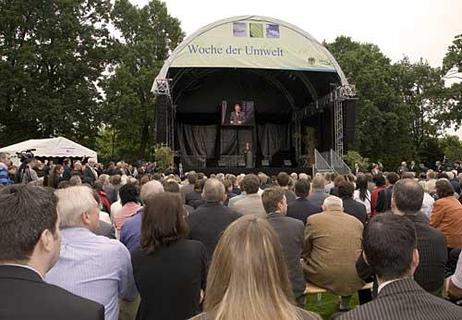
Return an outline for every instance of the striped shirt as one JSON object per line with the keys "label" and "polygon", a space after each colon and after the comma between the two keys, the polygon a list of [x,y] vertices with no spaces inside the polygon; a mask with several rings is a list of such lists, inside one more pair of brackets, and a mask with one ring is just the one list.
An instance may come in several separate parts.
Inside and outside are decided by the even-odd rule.
{"label": "striped shirt", "polygon": [[62,236],[61,251],[59,259],[55,266],[46,274],[45,281],[63,288],[77,295],[97,302],[105,306],[105,320],[117,320],[119,315],[118,297],[128,300],[134,299],[137,293],[134,281],[130,255],[127,249],[119,241],[96,235],[86,228],[70,228],[62,230]]}

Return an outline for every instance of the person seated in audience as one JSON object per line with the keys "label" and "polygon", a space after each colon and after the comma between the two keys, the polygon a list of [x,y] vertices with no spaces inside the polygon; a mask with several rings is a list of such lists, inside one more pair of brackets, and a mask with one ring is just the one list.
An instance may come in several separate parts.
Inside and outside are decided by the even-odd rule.
{"label": "person seated in audience", "polygon": [[195,181],[193,191],[189,192],[185,195],[185,204],[190,206],[196,209],[205,202],[203,201],[202,196],[202,192],[204,184],[205,181],[203,179],[199,179]]}
{"label": "person seated in audience", "polygon": [[57,204],[58,200],[51,189],[27,185],[11,185],[0,190],[0,319],[80,319],[93,319],[104,320],[104,306],[100,304],[73,294],[59,287],[43,282],[44,275],[54,266],[59,256],[61,238],[59,227],[59,218],[57,212]]}
{"label": "person seated in audience", "polygon": [[185,239],[188,232],[188,226],[186,220],[186,212],[182,204],[181,197],[173,193],[165,192],[149,197],[144,203],[141,231],[141,246],[132,253],[132,259],[133,271],[136,283],[141,299],[136,318],[140,320],[147,319],[160,319],[181,320],[186,319],[200,313],[201,309],[200,302],[200,292],[205,289],[207,261],[206,249],[201,242]]}
{"label": "person seated in audience", "polygon": [[208,275],[206,292],[203,313],[191,319],[196,320],[234,320],[238,319],[259,320],[273,319],[282,320],[302,320],[321,319],[318,315],[304,310],[295,306],[293,296],[283,252],[276,233],[266,219],[253,215],[248,215],[233,222],[224,232],[216,248]]}
{"label": "person seated in audience", "polygon": [[111,202],[107,194],[103,189],[104,186],[103,183],[99,180],[94,183],[94,188],[96,191],[100,200],[99,201],[101,204],[101,209],[109,215],[110,214]]}
{"label": "person seated in audience", "polygon": [[372,319],[381,320],[412,320],[416,319],[427,320],[451,320],[462,319],[462,308],[429,293],[422,289],[412,277],[419,264],[419,251],[417,247],[416,231],[413,222],[407,218],[389,214],[382,214],[375,217],[371,220],[365,230],[363,243],[364,253],[364,259],[374,271],[378,280],[379,286],[377,298],[366,304],[357,307],[351,311],[334,319],[343,320],[368,320]]}
{"label": "person seated in audience", "polygon": [[223,203],[226,199],[226,196],[223,183],[221,183],[218,179],[212,178],[205,181],[202,196],[205,202],[205,203],[189,215],[189,223],[190,229],[189,238],[203,243],[207,251],[207,258],[209,262],[221,235],[228,225],[232,223],[235,220],[241,217],[241,215],[229,208],[224,206]]}
{"label": "person seated in audience", "polygon": [[[120,240],[127,248],[131,252],[138,248],[140,244],[141,233],[142,215],[142,209],[141,209],[131,217],[126,220],[121,229],[120,236]],[[149,197],[165,191],[160,181],[153,180],[146,183],[141,187],[140,196],[140,200],[144,203]]]}
{"label": "person seated in audience", "polygon": [[241,184],[241,187],[245,193],[244,195],[241,195],[239,200],[235,202],[230,203],[229,208],[243,215],[252,214],[256,214],[262,217],[266,217],[266,213],[262,203],[261,196],[258,192],[259,191],[260,181],[256,175],[252,174],[249,174],[244,177]]}
{"label": "person seated in audience", "polygon": [[427,180],[427,185],[428,191],[432,196],[436,195],[436,192],[437,172],[434,171],[430,169],[431,170],[428,170],[426,174]]}
{"label": "person seated in audience", "polygon": [[116,234],[117,238],[120,238],[120,231],[122,227],[126,220],[137,213],[141,208],[139,196],[139,190],[137,186],[131,183],[127,183],[120,188],[119,193],[120,200],[122,205],[121,209],[113,213],[112,217],[114,225],[116,229]]}
{"label": "person seated in audience", "polygon": [[440,179],[435,184],[437,197],[439,199],[434,202],[430,219],[430,224],[444,234],[447,240],[448,252],[452,249],[457,248],[462,248],[462,205],[454,196],[454,191],[452,185],[445,179]]}
{"label": "person seated in audience", "polygon": [[294,192],[289,189],[290,183],[291,183],[291,179],[289,175],[285,172],[280,172],[277,176],[277,182],[279,186],[280,187],[285,190],[285,194],[287,201],[287,203],[290,203],[296,199]]}
{"label": "person seated in audience", "polygon": [[119,306],[118,301],[119,297],[124,300],[133,300],[137,294],[135,286],[129,252],[119,241],[96,235],[92,232],[98,227],[99,219],[99,210],[98,205],[93,196],[92,189],[86,186],[77,186],[56,190],[58,200],[57,210],[59,215],[62,237],[61,252],[57,263],[46,275],[45,280],[49,283],[59,286],[73,293],[105,305],[105,320],[116,320],[119,316]]}
{"label": "person seated in audience", "polygon": [[286,261],[289,273],[289,276],[296,301],[299,307],[304,307],[305,303],[305,295],[304,293],[306,285],[301,266],[300,261],[304,245],[304,226],[302,222],[296,219],[286,216],[287,210],[287,204],[284,190],[280,188],[268,188],[263,192],[262,197],[263,205],[267,214],[267,219],[278,235]]}
{"label": "person seated in audience", "polygon": [[98,205],[99,211],[99,223],[97,228],[93,232],[98,235],[101,235],[107,237],[111,239],[116,239],[116,234],[115,229],[107,212],[101,211],[101,205],[100,198],[96,190],[93,190],[93,196]]}
{"label": "person seated in audience", "polygon": [[287,212],[287,216],[297,219],[303,222],[303,224],[306,224],[306,220],[309,216],[313,214],[322,212],[321,206],[317,206],[312,204],[307,198],[309,194],[310,190],[310,183],[304,179],[299,179],[295,184],[295,193],[297,197],[296,200],[288,204]]}
{"label": "person seated in audience", "polygon": [[333,180],[333,186],[334,187],[330,188],[329,193],[330,195],[339,196],[338,193],[338,187],[342,182],[346,181],[345,176],[341,175],[337,175]]}
{"label": "person seated in audience", "polygon": [[[396,215],[403,216],[410,220],[413,223],[416,230],[417,242],[417,249],[419,250],[420,262],[414,274],[415,281],[423,288],[432,294],[441,296],[441,291],[445,277],[445,268],[447,261],[446,241],[444,235],[439,231],[429,225],[425,216],[420,210],[424,194],[423,188],[415,181],[410,179],[404,179],[395,183],[392,196],[392,213]],[[369,276],[374,274],[362,255],[358,259],[357,267],[359,273],[364,280]],[[376,296],[377,283],[375,281],[374,290],[374,296]]]}
{"label": "person seated in audience", "polygon": [[378,213],[377,209],[377,205],[379,194],[381,191],[385,190],[385,182],[386,184],[385,178],[380,172],[379,174],[375,175],[373,179],[375,186],[371,193],[371,217],[377,214]]}
{"label": "person seated in audience", "polygon": [[303,267],[307,281],[326,289],[342,297],[339,308],[342,310],[349,308],[349,302],[352,294],[363,287],[364,283],[358,276],[355,266],[356,261],[361,250],[361,243],[363,228],[363,224],[356,218],[344,212],[342,200],[334,196],[330,196],[324,200],[323,208],[323,212],[308,217],[305,232],[305,248],[303,254]]}
{"label": "person seated in audience", "polygon": [[356,189],[353,194],[353,199],[358,202],[363,204],[366,208],[366,211],[369,216],[371,213],[371,194],[369,190],[368,189],[368,184],[369,180],[367,175],[363,174],[359,174],[356,179]]}
{"label": "person seated in audience", "polygon": [[183,185],[180,190],[183,201],[185,201],[186,197],[187,194],[194,191],[194,187],[196,182],[198,179],[197,173],[193,171],[186,173],[187,177],[187,184]]}
{"label": "person seated in audience", "polygon": [[424,181],[419,181],[419,185],[421,186],[424,191],[424,196],[421,209],[421,212],[424,213],[428,220],[429,221],[435,200],[430,194],[429,192],[427,183]]}
{"label": "person seated in audience", "polygon": [[393,188],[394,184],[400,179],[399,175],[393,172],[386,174],[386,185],[385,189],[379,192],[378,195],[376,206],[376,212],[378,213],[382,213],[390,210],[391,208],[391,200]]}
{"label": "person seated in audience", "polygon": [[321,174],[316,174],[316,175],[313,179],[312,184],[312,188],[310,193],[308,197],[308,199],[312,204],[316,206],[321,207],[324,201],[329,195],[329,194],[325,192],[325,184],[326,182],[324,178]]}
{"label": "person seated in audience", "polygon": [[342,200],[344,212],[349,214],[355,217],[364,225],[366,222],[368,217],[366,208],[363,203],[358,202],[353,199],[354,189],[354,185],[350,182],[346,181],[342,181],[337,185],[338,195]]}

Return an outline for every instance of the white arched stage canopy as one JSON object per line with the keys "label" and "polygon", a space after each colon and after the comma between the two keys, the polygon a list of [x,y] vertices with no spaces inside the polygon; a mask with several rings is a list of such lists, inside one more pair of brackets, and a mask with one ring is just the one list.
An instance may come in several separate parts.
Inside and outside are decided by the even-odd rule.
{"label": "white arched stage canopy", "polygon": [[[303,138],[307,127],[314,128],[316,148],[322,151],[333,149],[342,154],[348,144],[352,142],[355,116],[353,99],[354,92],[336,60],[325,47],[305,31],[286,22],[272,18],[256,16],[240,16],[217,21],[202,28],[184,40],[171,54],[155,79],[152,90],[156,96],[156,134],[158,143],[164,143],[178,151],[184,163],[191,166],[200,164],[193,159],[202,159],[202,165],[223,164],[223,160],[241,155],[246,143],[250,144],[255,157],[254,162],[257,166],[263,161],[275,166],[282,159],[289,159],[295,164],[305,156],[308,148]],[[247,118],[252,119],[246,126],[229,126],[228,117],[237,103],[243,107]]]}

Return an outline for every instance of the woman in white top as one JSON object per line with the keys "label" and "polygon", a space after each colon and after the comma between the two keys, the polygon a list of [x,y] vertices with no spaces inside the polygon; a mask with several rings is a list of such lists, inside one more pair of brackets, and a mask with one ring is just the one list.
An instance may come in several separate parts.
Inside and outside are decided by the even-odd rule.
{"label": "woman in white top", "polygon": [[357,176],[356,185],[356,189],[354,192],[353,197],[356,201],[365,205],[368,216],[371,212],[371,195],[368,189],[368,178],[365,174],[361,174]]}

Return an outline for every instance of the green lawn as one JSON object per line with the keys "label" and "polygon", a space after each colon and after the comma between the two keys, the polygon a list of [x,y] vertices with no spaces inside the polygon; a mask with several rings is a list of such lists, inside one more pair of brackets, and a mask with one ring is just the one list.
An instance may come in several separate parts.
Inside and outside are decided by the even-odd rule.
{"label": "green lawn", "polygon": [[[318,301],[318,294],[309,294],[307,297],[307,302],[304,309],[317,313],[321,315],[323,319],[328,320],[333,314],[337,312],[337,306],[338,296],[328,293],[323,293],[320,300]],[[351,301],[351,307],[358,305],[358,298],[357,294],[354,294]]]}

